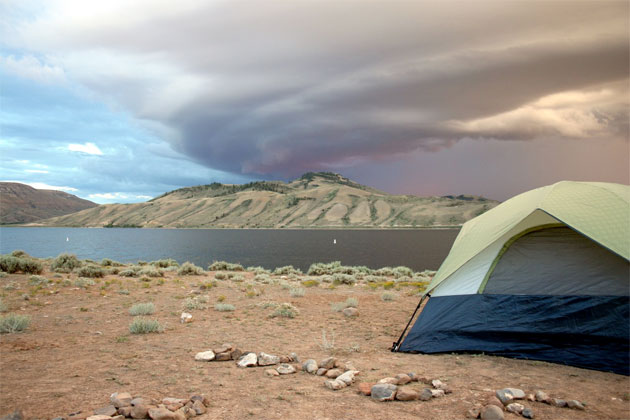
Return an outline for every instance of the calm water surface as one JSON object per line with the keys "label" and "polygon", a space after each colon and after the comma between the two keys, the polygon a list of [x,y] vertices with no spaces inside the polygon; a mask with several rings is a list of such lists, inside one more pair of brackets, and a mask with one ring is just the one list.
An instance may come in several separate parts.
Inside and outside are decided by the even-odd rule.
{"label": "calm water surface", "polygon": [[2,227],[0,231],[0,252],[5,254],[19,248],[33,256],[43,258],[56,256],[64,252],[76,254],[80,258],[98,260],[108,258],[123,262],[150,261],[165,258],[173,258],[179,262],[190,261],[205,268],[210,263],[217,260],[241,263],[245,266],[262,266],[269,269],[285,265],[292,265],[306,271],[312,262],[340,261],[346,265],[365,265],[372,268],[403,265],[418,271],[426,269],[437,269],[446,256],[458,232],[454,229],[440,230],[265,230],[171,229],[39,228],[20,228]]}

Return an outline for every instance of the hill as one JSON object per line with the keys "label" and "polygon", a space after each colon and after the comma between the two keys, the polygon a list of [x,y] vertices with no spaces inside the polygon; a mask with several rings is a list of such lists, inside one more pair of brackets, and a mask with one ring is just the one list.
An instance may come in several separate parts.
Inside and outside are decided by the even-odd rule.
{"label": "hill", "polygon": [[46,226],[127,227],[212,228],[329,228],[353,227],[370,228],[431,227],[459,225],[497,205],[497,201],[474,196],[419,197],[408,195],[392,195],[364,186],[337,174],[322,172],[306,174],[292,182],[264,181],[238,185],[216,183],[174,190],[144,203],[103,205],[69,215],[58,217],[42,222]]}
{"label": "hill", "polygon": [[0,224],[11,224],[26,223],[63,215],[98,206],[97,204],[92,202],[61,191],[40,189],[36,189],[25,184],[8,182],[0,182]]}

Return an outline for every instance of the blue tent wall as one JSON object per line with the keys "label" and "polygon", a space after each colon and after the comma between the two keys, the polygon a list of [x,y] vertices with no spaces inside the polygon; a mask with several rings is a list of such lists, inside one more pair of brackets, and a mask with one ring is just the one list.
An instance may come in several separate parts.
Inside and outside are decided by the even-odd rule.
{"label": "blue tent wall", "polygon": [[630,375],[630,298],[626,296],[567,296],[531,295],[492,295],[476,294],[472,295],[443,296],[430,298],[411,330],[401,345],[400,351],[428,353],[455,352],[479,352],[515,358],[538,360]]}

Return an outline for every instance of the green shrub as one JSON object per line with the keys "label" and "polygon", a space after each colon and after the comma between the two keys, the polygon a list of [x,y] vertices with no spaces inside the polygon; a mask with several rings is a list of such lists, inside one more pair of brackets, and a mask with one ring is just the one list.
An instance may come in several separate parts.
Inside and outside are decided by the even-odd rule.
{"label": "green shrub", "polygon": [[276,269],[273,272],[274,275],[280,275],[299,274],[303,274],[301,270],[294,268],[291,264],[286,266],[274,268]]}
{"label": "green shrub", "polygon": [[85,289],[90,286],[92,286],[96,283],[91,279],[90,278],[78,277],[74,282],[74,286],[77,287],[83,288]]}
{"label": "green shrub", "polygon": [[268,274],[262,273],[260,274],[256,274],[254,278],[254,281],[259,282],[264,284],[268,284],[272,283],[273,280],[272,279]]}
{"label": "green shrub", "polygon": [[307,272],[308,275],[319,276],[329,274],[333,274],[335,269],[341,266],[341,261],[336,261],[328,263],[312,263]]}
{"label": "green shrub", "polygon": [[291,287],[289,291],[290,296],[293,297],[303,297],[305,294],[305,289],[301,287]]}
{"label": "green shrub", "polygon": [[183,307],[187,310],[202,310],[207,308],[208,307],[204,304],[207,303],[207,298],[199,296],[199,297],[188,298],[184,300]]}
{"label": "green shrub", "polygon": [[395,284],[396,283],[392,281],[388,281],[383,283],[383,288],[386,290],[393,288]]}
{"label": "green shrub", "polygon": [[20,258],[20,270],[25,273],[32,274],[38,274],[42,273],[43,269],[42,263],[34,259],[28,258]]}
{"label": "green shrub", "polygon": [[243,265],[230,263],[223,261],[216,261],[209,265],[208,270],[211,271],[221,271],[219,270],[228,271],[244,271]]}
{"label": "green shrub", "polygon": [[234,275],[229,275],[229,278],[234,282],[242,282],[246,279],[245,278],[243,275],[239,274],[232,274]]}
{"label": "green shrub", "polygon": [[180,266],[178,262],[176,260],[172,259],[159,259],[161,260],[152,261],[150,264],[158,268],[178,267]]}
{"label": "green shrub", "polygon": [[333,282],[336,284],[341,284],[352,285],[352,284],[356,283],[356,278],[353,276],[345,274],[337,273],[332,276],[333,278]]}
{"label": "green shrub", "polygon": [[0,278],[4,278],[8,276],[8,274],[6,272],[2,271],[0,271]]}
{"label": "green shrub", "polygon": [[102,267],[95,265],[85,265],[78,268],[76,272],[80,277],[95,278],[101,278],[105,276],[105,271]]}
{"label": "green shrub", "polygon": [[200,267],[197,266],[192,263],[188,261],[181,265],[177,272],[178,275],[202,275],[204,274],[204,270]]}
{"label": "green shrub", "polygon": [[129,327],[130,333],[135,334],[157,333],[165,331],[164,329],[156,319],[149,319],[138,317],[131,322]]}
{"label": "green shrub", "polygon": [[140,270],[139,275],[143,276],[154,277],[163,277],[165,273],[161,269],[150,266],[146,266]]}
{"label": "green shrub", "polygon": [[407,267],[403,266],[398,266],[393,269],[393,273],[396,278],[405,277],[412,277],[414,274],[413,270]]}
{"label": "green shrub", "polygon": [[0,255],[0,269],[4,272],[11,273],[15,273],[19,271],[20,263],[20,259],[16,257],[8,255]]}
{"label": "green shrub", "polygon": [[29,284],[34,286],[38,286],[40,285],[44,286],[50,283],[50,281],[46,278],[42,276],[38,275],[31,275],[29,279]]}
{"label": "green shrub", "polygon": [[12,333],[24,331],[28,327],[30,323],[30,317],[27,315],[13,314],[11,313],[0,317],[0,334],[7,333]]}
{"label": "green shrub", "polygon": [[355,298],[348,298],[345,302],[341,302],[333,303],[331,305],[332,310],[335,312],[339,312],[349,307],[355,307],[355,309],[358,305],[358,300]]}
{"label": "green shrub", "polygon": [[130,294],[129,290],[125,289],[120,289],[118,292],[119,294],[124,295],[128,295]]}
{"label": "green shrub", "polygon": [[251,272],[252,272],[257,275],[262,274],[271,274],[271,272],[263,267],[259,266],[249,266],[251,267],[247,267],[246,271]]}
{"label": "green shrub", "polygon": [[119,272],[118,275],[122,276],[123,277],[136,277],[138,276],[138,272],[131,268],[129,268]]}
{"label": "green shrub", "polygon": [[54,259],[51,265],[51,271],[67,273],[71,272],[82,265],[81,261],[78,260],[76,256],[72,254],[62,253]]}
{"label": "green shrub", "polygon": [[271,315],[272,318],[278,317],[293,318],[299,314],[298,309],[289,303],[281,303]]}
{"label": "green shrub", "polygon": [[235,310],[235,306],[231,304],[220,303],[216,303],[218,304],[215,304],[214,308],[216,311],[223,312],[233,311]]}
{"label": "green shrub", "polygon": [[384,301],[392,301],[396,299],[396,295],[394,293],[390,292],[383,292],[381,295],[381,300]]}
{"label": "green shrub", "polygon": [[314,287],[319,286],[319,281],[314,279],[309,279],[311,280],[305,280],[300,283],[305,287]]}
{"label": "green shrub", "polygon": [[214,277],[215,279],[220,280],[224,280],[228,279],[228,277],[227,273],[221,272],[217,272]]}
{"label": "green shrub", "polygon": [[119,267],[123,266],[123,264],[119,262],[106,258],[105,258],[101,260],[100,264],[101,266],[110,267]]}
{"label": "green shrub", "polygon": [[15,250],[11,252],[11,256],[20,258],[25,257],[31,257],[25,251],[21,250]]}
{"label": "green shrub", "polygon": [[7,305],[0,299],[0,312],[6,312],[8,309]]}
{"label": "green shrub", "polygon": [[147,302],[149,303],[142,303],[134,304],[129,310],[129,314],[133,316],[144,315],[149,315],[154,313],[155,311],[155,305],[151,302]]}
{"label": "green shrub", "polygon": [[374,274],[378,276],[394,276],[394,269],[391,267],[383,267],[379,269],[375,271],[374,270]]}

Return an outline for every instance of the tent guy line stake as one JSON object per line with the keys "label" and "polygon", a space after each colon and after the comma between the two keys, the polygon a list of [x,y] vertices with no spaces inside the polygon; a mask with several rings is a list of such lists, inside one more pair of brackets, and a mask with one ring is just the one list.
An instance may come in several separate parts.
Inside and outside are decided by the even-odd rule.
{"label": "tent guy line stake", "polygon": [[405,334],[416,314],[418,310],[421,306],[425,299],[428,297],[430,298],[430,294],[427,294],[422,297],[414,311],[409,321],[397,341],[393,343],[393,345],[391,349],[392,352],[397,352],[399,348]]}

